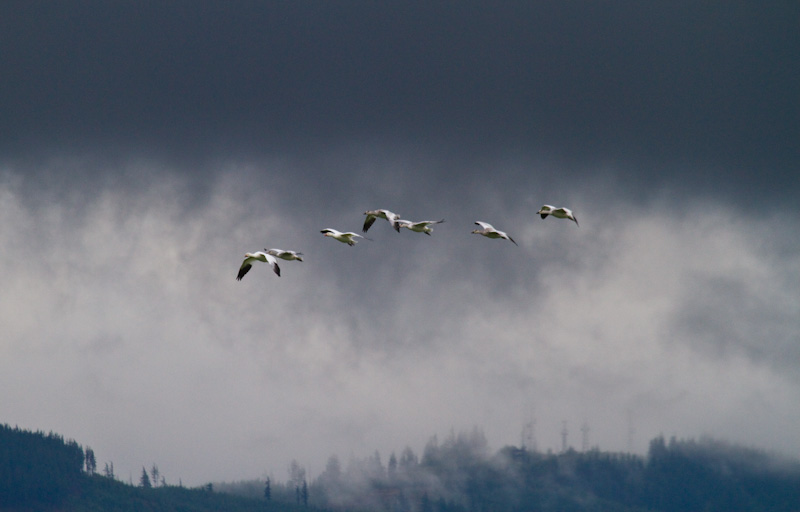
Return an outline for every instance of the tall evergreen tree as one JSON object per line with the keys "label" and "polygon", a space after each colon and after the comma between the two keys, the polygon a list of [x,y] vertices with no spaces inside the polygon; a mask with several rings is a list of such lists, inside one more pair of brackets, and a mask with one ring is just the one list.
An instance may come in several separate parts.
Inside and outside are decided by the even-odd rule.
{"label": "tall evergreen tree", "polygon": [[152,487],[147,471],[143,465],[142,470],[142,474],[140,478],[139,486],[143,488],[147,488],[148,489]]}
{"label": "tall evergreen tree", "polygon": [[269,477],[267,477],[264,490],[264,498],[268,501],[272,500],[271,499],[271,482]]}
{"label": "tall evergreen tree", "polygon": [[153,487],[158,486],[160,480],[159,477],[160,473],[158,468],[156,464],[154,463],[150,470],[151,480]]}
{"label": "tall evergreen tree", "polygon": [[294,486],[299,487],[305,478],[306,473],[304,468],[300,466],[296,460],[292,460],[289,467],[289,477],[290,481]]}
{"label": "tall evergreen tree", "polygon": [[418,459],[416,455],[411,448],[407,446],[401,454],[398,464],[400,468],[405,471],[409,471],[418,465]]}
{"label": "tall evergreen tree", "polygon": [[115,479],[115,476],[113,462],[106,462],[105,465],[103,472],[104,472],[104,476],[111,479]]}
{"label": "tall evergreen tree", "polygon": [[87,446],[85,450],[85,460],[86,472],[91,475],[95,474],[96,468],[96,460],[94,452],[91,448]]}
{"label": "tall evergreen tree", "polygon": [[395,478],[397,470],[398,465],[398,461],[396,456],[394,452],[392,452],[389,458],[387,468],[388,476],[390,480]]}

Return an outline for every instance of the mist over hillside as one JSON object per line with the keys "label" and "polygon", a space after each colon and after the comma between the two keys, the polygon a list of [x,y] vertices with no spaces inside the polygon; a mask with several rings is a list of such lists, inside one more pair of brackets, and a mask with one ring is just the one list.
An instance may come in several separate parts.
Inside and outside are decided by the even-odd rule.
{"label": "mist over hillside", "polygon": [[[332,510],[449,511],[503,510],[507,511],[588,510],[621,511],[754,510],[791,511],[800,506],[800,461],[707,437],[696,440],[665,439],[661,436],[651,440],[647,456],[603,451],[595,449],[579,452],[571,448],[559,453],[543,453],[521,447],[507,446],[495,452],[490,450],[484,434],[478,428],[467,432],[451,433],[441,441],[434,435],[419,456],[408,446],[399,455],[392,452],[385,462],[379,452],[362,459],[352,457],[344,463],[335,454],[329,457],[323,472],[309,481],[305,481],[306,471],[295,462],[289,467],[287,480],[278,486],[280,494],[290,501],[307,495],[309,504]],[[217,489],[254,497],[263,491],[264,481],[214,484]]]}
{"label": "mist over hillside", "polygon": [[167,482],[155,464],[148,470],[144,465],[137,483],[120,481],[109,462],[98,472],[95,451],[57,434],[27,431],[0,424],[0,510],[83,511],[145,510],[170,512],[328,510],[333,511],[456,512],[500,510],[507,511],[617,511],[624,512],[721,511],[796,511],[800,506],[800,461],[709,438],[694,440],[653,438],[646,457],[625,453],[567,450],[560,453],[543,453],[511,445],[492,453],[482,431],[476,428],[467,432],[451,433],[441,440],[433,435],[419,457],[410,447],[384,461],[378,452],[364,459],[350,458],[344,465],[336,455],[330,456],[323,472],[312,479],[296,460],[289,465],[286,481],[271,477],[247,481],[207,484],[193,489]]}

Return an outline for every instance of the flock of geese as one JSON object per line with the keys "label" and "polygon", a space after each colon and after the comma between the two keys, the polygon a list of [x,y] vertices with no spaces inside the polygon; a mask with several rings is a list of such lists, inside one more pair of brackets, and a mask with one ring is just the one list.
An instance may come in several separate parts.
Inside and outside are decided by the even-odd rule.
{"label": "flock of geese", "polygon": [[[288,250],[266,248],[262,251],[250,252],[245,254],[236,279],[241,280],[249,271],[255,262],[261,262],[268,263],[276,275],[280,277],[280,268],[278,264],[278,259],[289,261],[303,261],[302,253]],[[416,232],[424,233],[430,236],[432,232],[432,225],[443,223],[444,219],[436,221],[424,221],[414,222],[400,218],[397,214],[385,209],[377,209],[364,212],[366,216],[362,230],[365,234],[378,218],[387,220],[395,231],[400,232],[401,227]],[[491,239],[504,239],[518,245],[508,234],[495,228],[490,224],[479,220],[474,223],[482,228],[473,230],[472,234],[479,234]],[[576,217],[570,209],[562,207],[555,207],[551,205],[543,205],[537,213],[544,219],[548,216],[552,216],[556,218],[572,220],[579,225]],[[351,246],[357,243],[356,238],[370,239],[354,232],[342,232],[331,228],[327,228],[320,231],[324,235]]]}

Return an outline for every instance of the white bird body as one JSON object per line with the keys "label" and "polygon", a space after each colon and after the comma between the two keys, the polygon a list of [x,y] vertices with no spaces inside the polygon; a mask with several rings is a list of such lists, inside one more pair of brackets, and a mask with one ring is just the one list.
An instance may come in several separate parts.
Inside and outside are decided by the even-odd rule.
{"label": "white bird body", "polygon": [[266,253],[278,258],[289,261],[294,260],[303,262],[302,254],[304,253],[294,251],[271,248],[272,249],[263,249]]}
{"label": "white bird body", "polygon": [[253,264],[257,261],[268,263],[270,264],[275,274],[280,276],[280,269],[277,263],[277,259],[272,255],[262,251],[258,251],[254,253],[246,253],[236,279],[241,280],[247,272],[251,269]]}
{"label": "white bird body", "polygon": [[398,225],[399,215],[385,209],[378,209],[376,210],[370,210],[363,212],[366,216],[362,230],[366,233],[373,224],[374,224],[375,220],[379,218],[387,220],[398,233],[401,227]]}
{"label": "white bird body", "polygon": [[569,219],[575,222],[579,226],[577,219],[571,210],[567,208],[561,207],[557,208],[551,205],[543,205],[537,213],[544,219],[549,215],[551,215],[556,218],[565,219]]}
{"label": "white bird body", "polygon": [[341,232],[337,230],[331,228],[327,228],[320,231],[327,237],[330,237],[343,243],[345,243],[351,246],[355,245],[357,241],[353,239],[354,237],[363,238],[369,240],[369,238],[364,237],[356,233],[352,232]]}
{"label": "white bird body", "polygon": [[516,245],[518,245],[507,233],[498,230],[494,228],[491,224],[485,222],[477,221],[474,223],[479,226],[483,229],[471,231],[474,234],[479,234],[492,239],[505,239],[510,241]]}
{"label": "white bird body", "polygon": [[400,227],[404,227],[412,231],[417,232],[421,232],[431,236],[432,229],[430,225],[444,222],[444,219],[436,221],[422,221],[414,222],[402,219],[398,219],[397,223]]}

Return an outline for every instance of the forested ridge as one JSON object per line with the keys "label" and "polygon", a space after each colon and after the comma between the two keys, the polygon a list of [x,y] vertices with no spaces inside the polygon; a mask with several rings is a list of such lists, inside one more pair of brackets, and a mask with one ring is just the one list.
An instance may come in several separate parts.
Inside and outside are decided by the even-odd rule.
{"label": "forested ridge", "polygon": [[[211,484],[196,488],[153,482],[144,467],[138,485],[130,485],[117,480],[113,472],[113,464],[106,464],[101,474],[96,472],[96,462],[93,450],[54,433],[32,432],[0,424],[0,510],[20,512],[207,512],[223,510],[233,512],[284,512],[301,510],[296,504],[268,500],[263,497],[256,499],[216,492]],[[312,507],[302,507],[304,511],[316,510]]]}
{"label": "forested ridge", "polygon": [[[343,464],[336,455],[330,457],[323,472],[308,485],[308,502],[321,508],[344,511],[443,512],[501,511],[505,512],[550,511],[663,512],[800,511],[800,462],[714,439],[684,440],[656,438],[651,441],[647,456],[591,450],[580,452],[570,449],[560,453],[546,453],[510,446],[491,453],[484,435],[476,429],[470,432],[451,433],[441,442],[435,435],[426,445],[420,458],[408,446],[398,455],[392,452],[385,464],[378,452],[364,459],[351,459]],[[223,490],[254,496],[259,492],[259,481],[217,485]],[[298,486],[304,473],[303,468],[290,468],[287,487]]]}
{"label": "forested ridge", "polygon": [[208,484],[194,489],[166,483],[162,476],[159,482],[156,465],[150,475],[144,467],[137,486],[116,479],[112,463],[97,474],[94,452],[57,434],[27,431],[0,424],[0,510],[29,511],[144,511],[163,512],[332,510],[409,512],[548,511],[670,512],[675,511],[800,511],[800,462],[708,438],[699,441],[653,438],[647,456],[591,450],[580,452],[570,449],[560,453],[545,453],[509,446],[493,453],[480,430],[450,435],[440,442],[435,435],[425,447],[420,458],[408,447],[397,457],[393,452],[385,465],[378,452],[364,459],[351,458],[344,466],[335,455],[330,457],[322,474],[307,482],[305,469],[293,461],[286,482],[255,480],[247,482]]}

